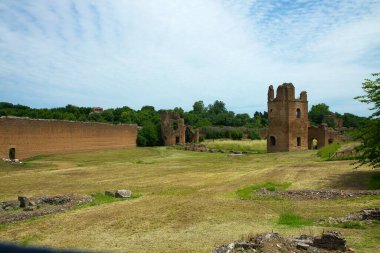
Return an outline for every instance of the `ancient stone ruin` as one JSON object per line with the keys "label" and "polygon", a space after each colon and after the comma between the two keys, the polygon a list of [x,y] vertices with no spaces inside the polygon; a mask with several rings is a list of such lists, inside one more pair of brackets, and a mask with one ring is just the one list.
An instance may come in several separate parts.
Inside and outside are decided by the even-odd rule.
{"label": "ancient stone ruin", "polygon": [[292,83],[284,83],[278,87],[276,97],[274,95],[273,85],[269,86],[268,93],[268,125],[267,152],[279,152],[301,150],[308,150],[308,109],[307,92],[302,91],[299,98],[295,98],[295,89]]}
{"label": "ancient stone ruin", "polygon": [[319,148],[336,141],[339,137],[339,132],[329,128],[324,123],[322,126],[318,127],[309,126],[308,115],[308,104],[306,91],[302,91],[299,98],[295,98],[295,86],[291,83],[285,83],[279,86],[278,85],[276,96],[272,85],[269,86],[268,93],[268,127],[267,131],[261,131],[261,135],[266,134],[267,140],[267,152],[282,152],[302,150],[313,149]]}
{"label": "ancient stone ruin", "polygon": [[354,252],[354,250],[348,247],[345,239],[339,232],[333,231],[322,232],[321,236],[302,235],[296,238],[292,239],[282,237],[279,233],[267,233],[259,234],[246,240],[237,241],[222,245],[214,249],[212,253],[251,253],[249,252],[266,253],[271,252],[275,253],[290,252],[299,253],[304,252],[323,253]]}
{"label": "ancient stone ruin", "polygon": [[195,129],[191,126],[186,126],[184,120],[179,115],[179,114],[173,111],[160,111],[161,121],[161,134],[163,139],[166,146],[171,145],[175,145],[179,144],[184,145],[186,142],[191,143],[199,143],[199,129]]}
{"label": "ancient stone ruin", "polygon": [[137,125],[120,124],[116,125],[103,123],[64,121],[66,120],[36,119],[4,116],[0,118],[0,157],[5,158],[9,157],[9,160],[14,161],[38,155],[54,153],[97,150],[115,148],[127,148],[136,146],[137,130]]}

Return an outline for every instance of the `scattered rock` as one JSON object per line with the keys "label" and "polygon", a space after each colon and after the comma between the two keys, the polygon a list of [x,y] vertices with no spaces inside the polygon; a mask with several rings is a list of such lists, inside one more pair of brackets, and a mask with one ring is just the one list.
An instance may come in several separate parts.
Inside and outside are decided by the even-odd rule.
{"label": "scattered rock", "polygon": [[315,247],[324,249],[329,250],[335,250],[346,251],[346,241],[343,237],[339,232],[329,231],[328,232],[324,232],[321,237],[318,237],[314,238],[313,245]]}
{"label": "scattered rock", "polygon": [[0,202],[3,210],[10,211],[15,210],[19,207],[21,202],[23,202],[23,212],[0,212],[0,224],[14,222],[31,218],[64,211],[80,205],[86,204],[94,200],[90,196],[79,194],[65,194],[67,195],[48,196],[36,197],[32,198],[28,198],[21,196],[19,197],[19,201],[14,201]]}
{"label": "scattered rock", "polygon": [[28,206],[29,204],[29,200],[28,198],[23,196],[19,196],[18,199],[20,203],[19,207],[24,208]]}
{"label": "scattered rock", "polygon": [[25,211],[33,211],[37,209],[37,206],[28,206],[23,209]]}
{"label": "scattered rock", "polygon": [[296,199],[307,200],[331,199],[342,199],[359,197],[370,196],[377,195],[375,196],[380,196],[380,190],[367,190],[351,191],[329,190],[305,190],[283,191],[268,191],[265,189],[257,189],[254,194],[264,196],[268,196],[283,197]]}
{"label": "scattered rock", "polygon": [[290,252],[297,253],[306,252],[321,253],[336,252],[334,253],[343,252],[353,252],[352,248],[347,248],[345,239],[337,232],[325,232],[319,237],[317,237],[302,235],[298,238],[294,239],[287,239],[282,237],[277,233],[268,233],[260,234],[250,238],[246,241],[239,241],[223,245],[214,249],[213,253],[235,253],[240,252],[244,253],[253,252],[265,253],[272,252]]}
{"label": "scattered rock", "polygon": [[132,194],[133,193],[129,190],[116,190],[115,195],[115,197],[120,198],[130,198]]}
{"label": "scattered rock", "polygon": [[33,201],[29,201],[28,206],[37,206],[37,204]]}
{"label": "scattered rock", "polygon": [[367,208],[369,209],[364,209],[356,213],[352,213],[350,214],[345,217],[340,217],[336,218],[330,217],[326,220],[320,220],[319,223],[323,223],[326,222],[330,224],[339,224],[354,221],[365,221],[370,222],[376,220],[380,220],[380,208]]}
{"label": "scattered rock", "polygon": [[311,246],[309,244],[301,243],[297,243],[296,247],[298,248],[296,249],[301,249],[306,250]]}
{"label": "scattered rock", "polygon": [[40,198],[37,202],[51,205],[62,205],[67,203],[71,201],[71,200],[70,196],[66,195],[58,195],[56,196],[44,196]]}

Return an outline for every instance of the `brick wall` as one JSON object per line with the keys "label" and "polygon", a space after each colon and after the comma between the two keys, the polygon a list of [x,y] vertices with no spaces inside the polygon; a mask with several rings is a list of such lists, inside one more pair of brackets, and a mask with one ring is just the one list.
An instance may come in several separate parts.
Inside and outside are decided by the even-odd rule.
{"label": "brick wall", "polygon": [[55,120],[41,120],[24,118],[10,117],[0,117],[0,157],[8,158],[10,148],[16,148],[16,159],[23,159],[34,156],[46,154],[96,150],[116,148],[136,147],[137,129],[137,125],[116,125],[101,123],[78,122]]}
{"label": "brick wall", "polygon": [[268,126],[267,135],[268,139],[267,144],[267,152],[283,152],[301,150],[308,150],[308,104],[306,92],[301,92],[300,98],[295,98],[295,89],[292,83],[284,83],[277,88],[276,96],[275,97],[273,86],[270,86],[268,90]]}

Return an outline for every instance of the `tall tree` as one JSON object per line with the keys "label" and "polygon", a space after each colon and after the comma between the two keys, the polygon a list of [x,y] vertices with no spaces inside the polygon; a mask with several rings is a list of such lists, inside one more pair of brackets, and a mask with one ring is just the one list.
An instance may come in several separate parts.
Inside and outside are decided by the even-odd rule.
{"label": "tall tree", "polygon": [[370,110],[374,111],[367,122],[365,126],[358,129],[354,134],[357,139],[362,141],[362,144],[357,148],[362,154],[362,155],[358,162],[360,166],[366,164],[370,165],[374,168],[380,168],[380,76],[380,72],[371,75],[376,78],[374,80],[366,79],[362,84],[362,88],[366,94],[355,98],[361,102],[366,103],[371,105]]}

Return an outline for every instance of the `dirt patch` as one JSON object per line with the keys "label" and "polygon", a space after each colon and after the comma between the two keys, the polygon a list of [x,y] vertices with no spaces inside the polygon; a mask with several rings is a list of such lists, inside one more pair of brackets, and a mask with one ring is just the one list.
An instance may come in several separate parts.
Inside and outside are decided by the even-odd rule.
{"label": "dirt patch", "polygon": [[380,190],[360,190],[354,191],[332,190],[304,190],[282,191],[269,191],[266,189],[260,189],[254,192],[255,195],[264,196],[283,197],[302,200],[316,200],[327,199],[325,200],[332,199],[342,199],[362,197],[369,196],[380,196]]}
{"label": "dirt patch", "polygon": [[77,206],[83,205],[92,202],[93,198],[89,196],[81,194],[65,194],[67,195],[45,196],[28,198],[28,201],[34,203],[33,205],[30,205],[25,208],[20,208],[20,201],[14,201],[0,202],[0,224],[9,223],[50,214],[61,212],[71,209]]}
{"label": "dirt patch", "polygon": [[234,253],[241,252],[246,253],[250,252],[265,253],[269,252],[276,253],[286,253],[290,252],[299,253],[303,252],[323,253],[332,252],[336,253],[341,252],[354,252],[353,250],[347,247],[345,238],[338,232],[325,232],[320,236],[315,236],[301,235],[300,237],[293,239],[282,238],[278,233],[265,233],[254,236],[245,241],[239,241],[226,244],[214,249],[213,253]]}

